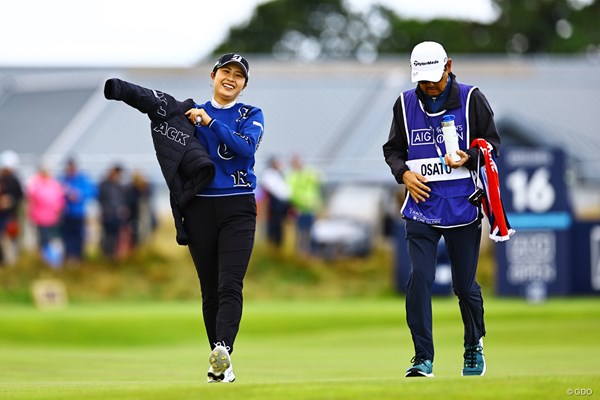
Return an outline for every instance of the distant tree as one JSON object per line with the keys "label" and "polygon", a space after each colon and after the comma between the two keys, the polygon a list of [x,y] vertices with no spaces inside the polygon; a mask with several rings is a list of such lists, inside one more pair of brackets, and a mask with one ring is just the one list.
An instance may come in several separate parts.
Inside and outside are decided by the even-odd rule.
{"label": "distant tree", "polygon": [[518,54],[541,53],[581,53],[586,52],[600,54],[600,30],[597,25],[600,14],[600,2],[576,0],[492,0],[500,16],[490,24],[459,20],[441,19],[426,21],[406,19],[384,6],[374,5],[366,13],[355,13],[348,10],[342,0],[275,0],[259,5],[248,23],[231,28],[228,37],[213,51],[213,55],[233,50],[245,53],[270,54],[282,59],[309,60],[354,58],[364,62],[372,62],[381,54],[407,53],[421,40],[434,40],[443,43],[448,51],[454,53],[505,53]]}
{"label": "distant tree", "polygon": [[494,4],[500,9],[500,17],[492,27],[494,37],[498,37],[501,41],[496,45],[499,47],[504,44],[504,50],[511,53],[562,53],[585,52],[590,44],[598,46],[600,42],[600,30],[597,22],[600,15],[600,4],[596,1],[586,6],[580,0],[528,0],[524,1],[494,0]]}
{"label": "distant tree", "polygon": [[387,15],[383,15],[375,8],[364,15],[349,12],[340,0],[276,0],[258,6],[249,22],[231,29],[227,39],[213,51],[213,55],[232,50],[247,53],[267,53],[283,59],[295,59],[312,60],[322,58],[345,58],[354,57],[367,61],[375,59],[380,41],[390,33]]}
{"label": "distant tree", "polygon": [[600,2],[595,1],[586,6],[575,0],[494,0],[494,4],[498,10],[499,17],[489,25],[475,22],[440,19],[425,21],[407,20],[389,10],[387,12],[392,33],[379,44],[379,53],[409,52],[414,44],[423,40],[434,40],[443,43],[449,52],[530,54],[535,53],[565,53],[600,52],[600,30],[596,21],[600,18]]}

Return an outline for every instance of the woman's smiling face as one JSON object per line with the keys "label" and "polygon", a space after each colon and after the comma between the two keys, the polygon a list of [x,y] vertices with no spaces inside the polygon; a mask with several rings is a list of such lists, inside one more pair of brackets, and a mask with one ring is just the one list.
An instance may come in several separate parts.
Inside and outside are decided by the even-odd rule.
{"label": "woman's smiling face", "polygon": [[238,65],[234,63],[230,63],[214,71],[211,75],[214,83],[214,97],[217,102],[223,105],[230,103],[235,100],[246,85],[246,77],[242,68]]}

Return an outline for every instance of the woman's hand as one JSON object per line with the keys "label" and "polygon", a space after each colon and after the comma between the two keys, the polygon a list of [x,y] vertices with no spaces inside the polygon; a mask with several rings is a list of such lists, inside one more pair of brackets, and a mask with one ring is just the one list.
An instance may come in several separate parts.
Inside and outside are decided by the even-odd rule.
{"label": "woman's hand", "polygon": [[[212,118],[208,115],[204,109],[200,108],[193,108],[189,110],[188,110],[185,114],[191,122],[195,125],[199,124],[204,126],[208,126],[212,120]],[[198,117],[200,117],[200,119],[198,122]]]}

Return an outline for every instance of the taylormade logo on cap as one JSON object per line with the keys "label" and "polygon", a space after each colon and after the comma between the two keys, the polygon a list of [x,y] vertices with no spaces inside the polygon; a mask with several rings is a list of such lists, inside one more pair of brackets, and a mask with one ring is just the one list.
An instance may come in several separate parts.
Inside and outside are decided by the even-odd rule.
{"label": "taylormade logo on cap", "polygon": [[412,64],[416,67],[421,66],[434,64],[438,64],[440,62],[437,60],[433,60],[435,61],[430,61],[424,62],[414,61],[414,64]]}
{"label": "taylormade logo on cap", "polygon": [[419,81],[429,81],[436,82],[440,80],[443,74],[444,68],[448,60],[447,54],[444,49],[439,43],[427,41],[415,46],[411,54],[410,65],[411,63],[411,80],[413,83]]}

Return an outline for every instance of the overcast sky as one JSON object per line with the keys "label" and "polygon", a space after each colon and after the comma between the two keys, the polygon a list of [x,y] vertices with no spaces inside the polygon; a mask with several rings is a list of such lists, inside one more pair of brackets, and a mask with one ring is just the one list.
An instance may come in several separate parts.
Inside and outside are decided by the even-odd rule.
{"label": "overcast sky", "polygon": [[[34,0],[22,1],[10,0],[3,3],[2,10],[3,17],[0,26],[0,67],[19,66],[108,66],[114,67],[145,66],[186,67],[207,56],[213,48],[224,40],[229,28],[248,20],[256,6],[267,0],[227,0],[222,2],[211,0],[100,0],[95,1],[77,0]],[[494,11],[490,0],[346,0],[355,11],[366,10],[371,3],[383,4],[395,10],[402,16],[425,19],[444,16],[488,22],[494,19]]]}

